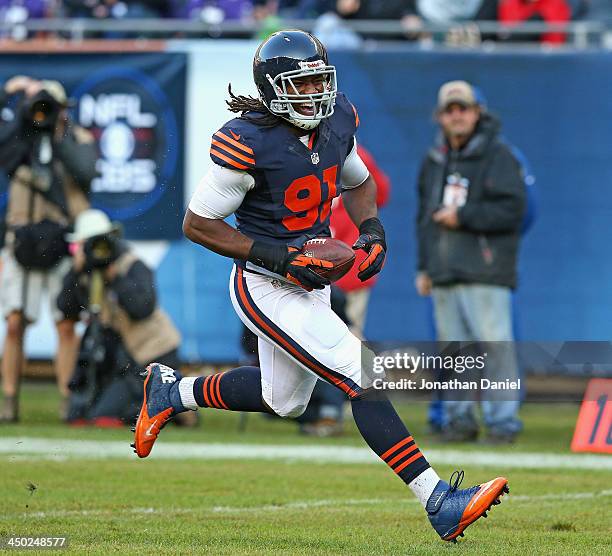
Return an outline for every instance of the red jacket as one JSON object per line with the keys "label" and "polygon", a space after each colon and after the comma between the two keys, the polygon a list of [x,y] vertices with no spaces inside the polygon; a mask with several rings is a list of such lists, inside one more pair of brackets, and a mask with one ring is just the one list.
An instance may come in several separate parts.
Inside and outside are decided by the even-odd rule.
{"label": "red jacket", "polygon": [[[498,10],[498,20],[502,23],[519,23],[531,20],[542,20],[549,23],[559,23],[568,22],[571,18],[572,12],[567,0],[501,0]],[[542,34],[542,42],[548,43],[559,44],[565,42],[565,34],[557,32],[550,32]]]}
{"label": "red jacket", "polygon": [[[332,236],[342,241],[351,247],[358,237],[359,233],[344,207],[341,197],[336,197],[332,205],[332,212],[330,222]],[[377,206],[381,207],[387,203],[390,190],[390,181],[387,175],[377,165],[372,155],[359,144],[356,150],[377,184]],[[367,254],[363,251],[357,251],[355,265],[345,276],[335,283],[339,287],[345,292],[372,287],[376,280],[376,276],[362,283],[357,276],[359,264],[366,258]]]}

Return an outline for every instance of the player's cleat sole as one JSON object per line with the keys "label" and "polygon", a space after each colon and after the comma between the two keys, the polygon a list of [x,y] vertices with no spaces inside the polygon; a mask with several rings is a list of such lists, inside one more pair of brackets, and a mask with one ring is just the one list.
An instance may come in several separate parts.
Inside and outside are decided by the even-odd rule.
{"label": "player's cleat sole", "polygon": [[176,412],[169,400],[168,392],[171,386],[180,376],[172,369],[163,365],[153,363],[147,367],[146,376],[144,383],[144,392],[143,401],[135,427],[134,443],[132,445],[136,454],[141,458],[147,457],[151,451],[160,431]]}

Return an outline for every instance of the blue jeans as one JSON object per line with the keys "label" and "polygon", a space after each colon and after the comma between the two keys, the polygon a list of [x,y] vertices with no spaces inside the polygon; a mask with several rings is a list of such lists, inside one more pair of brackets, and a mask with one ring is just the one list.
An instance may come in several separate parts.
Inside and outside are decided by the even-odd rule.
{"label": "blue jeans", "polygon": [[[483,377],[495,381],[509,380],[516,381],[519,377],[516,353],[513,345],[511,293],[510,288],[483,284],[459,284],[447,286],[435,286],[432,291],[438,341],[485,342],[502,342],[487,346],[487,361]],[[495,394],[480,401],[485,425],[493,433],[515,433],[523,428],[518,416],[520,402],[517,390],[516,400],[508,400],[508,392],[502,391],[503,400],[495,400]],[[472,400],[449,400],[445,402],[448,423],[473,420],[476,402]]]}

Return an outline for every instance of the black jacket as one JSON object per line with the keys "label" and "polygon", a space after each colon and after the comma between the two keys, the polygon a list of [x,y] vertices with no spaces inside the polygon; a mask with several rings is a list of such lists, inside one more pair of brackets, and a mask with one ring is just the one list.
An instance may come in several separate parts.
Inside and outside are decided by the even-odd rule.
{"label": "black jacket", "polygon": [[[119,305],[133,321],[140,321],[150,316],[157,306],[157,301],[153,273],[142,261],[136,260],[130,267],[127,273],[123,276],[119,275],[107,287],[113,291]],[[63,280],[63,287],[57,298],[57,307],[67,318],[78,320],[80,312],[89,306],[88,298],[89,294],[82,282],[79,275],[74,270],[70,270]],[[122,246],[122,254],[127,249]]]}
{"label": "black jacket", "polygon": [[[526,195],[521,166],[499,136],[500,122],[486,112],[481,118],[474,135],[461,151],[451,151],[442,137],[430,151],[422,163],[419,179],[419,208],[417,226],[419,250],[418,269],[427,273],[435,286],[459,283],[480,283],[512,287],[516,287],[516,271],[521,225],[525,209]],[[452,174],[458,174],[469,181],[467,200],[458,212],[460,227],[454,231],[434,223],[431,215],[441,206],[443,193],[447,178]]]}
{"label": "black jacket", "polygon": [[[35,161],[42,135],[34,131],[31,125],[26,124],[24,115],[25,105],[22,98],[14,111],[8,109],[8,95],[0,88],[0,170],[12,178],[19,167],[23,165],[30,167],[37,165]],[[97,176],[96,164],[97,154],[93,139],[85,141],[82,136],[88,133],[68,119],[64,126],[64,132],[61,137],[56,137],[52,132],[52,160],[61,162],[63,169],[85,196],[89,197],[91,181]],[[53,164],[47,164],[53,176],[48,191],[38,191],[46,199],[62,209],[65,214],[69,212],[69,201],[63,186],[64,178],[58,174],[58,168]],[[13,117],[5,120],[1,113],[5,108]]]}

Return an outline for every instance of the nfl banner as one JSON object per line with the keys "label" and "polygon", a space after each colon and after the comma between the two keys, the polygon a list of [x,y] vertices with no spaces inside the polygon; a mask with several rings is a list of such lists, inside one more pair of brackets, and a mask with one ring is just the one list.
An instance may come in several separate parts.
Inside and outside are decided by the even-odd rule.
{"label": "nfl banner", "polygon": [[[97,143],[99,156],[96,166],[99,175],[91,184],[91,201],[94,206],[107,212],[111,218],[122,223],[128,239],[175,239],[180,237],[184,194],[184,127],[187,61],[185,53],[165,53],[24,55],[0,57],[0,78],[3,82],[27,68],[27,74],[34,78],[57,79],[62,83],[73,102],[72,119],[93,134]],[[6,185],[0,193],[0,203],[6,203]]]}

